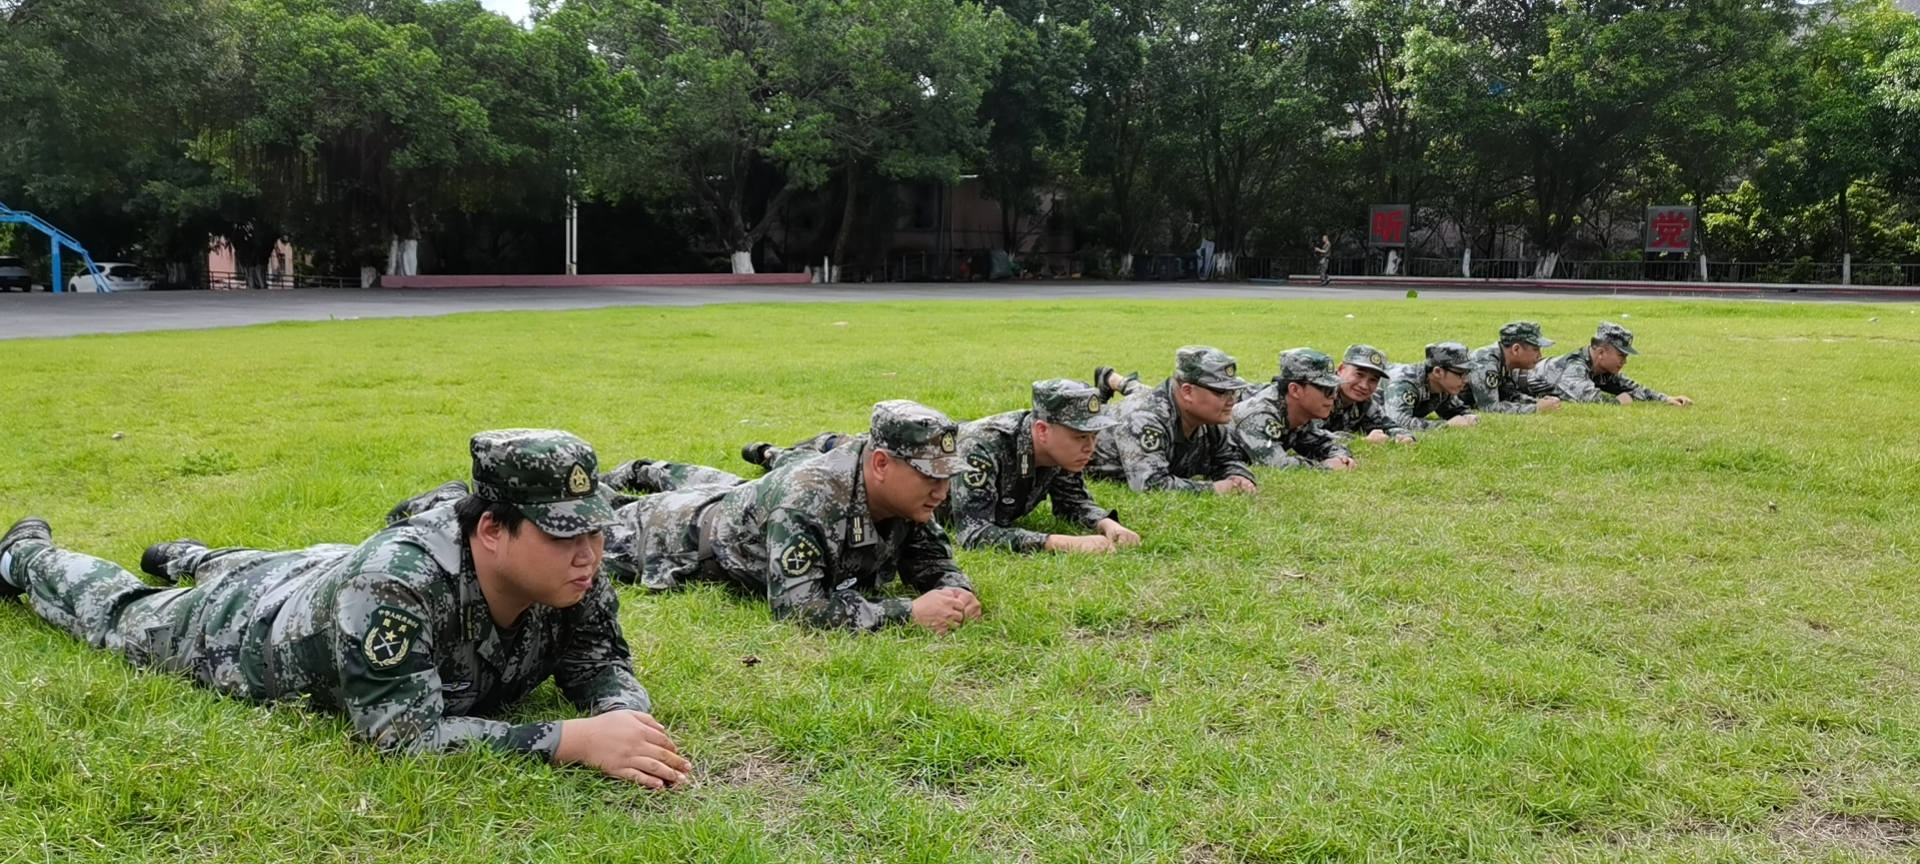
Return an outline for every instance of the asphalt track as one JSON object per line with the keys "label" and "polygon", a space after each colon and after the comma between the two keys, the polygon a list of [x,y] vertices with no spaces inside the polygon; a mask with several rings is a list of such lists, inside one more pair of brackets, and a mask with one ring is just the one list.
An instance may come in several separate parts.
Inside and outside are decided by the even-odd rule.
{"label": "asphalt track", "polygon": [[[0,340],[243,326],[274,322],[434,316],[470,312],[578,310],[624,306],[694,306],[729,303],[914,301],[924,300],[1355,299],[1404,299],[1409,284],[1342,282],[1328,287],[1277,284],[1111,283],[1069,281],[1029,281],[1009,283],[640,287],[436,289],[318,289],[291,291],[207,291],[98,294],[0,293]],[[1783,289],[1728,294],[1601,286],[1591,289],[1515,290],[1498,287],[1416,287],[1422,298],[1533,301],[1618,296],[1642,298],[1711,296],[1717,299],[1811,302],[1913,301],[1912,295],[1833,294],[1814,291],[1796,293]]]}

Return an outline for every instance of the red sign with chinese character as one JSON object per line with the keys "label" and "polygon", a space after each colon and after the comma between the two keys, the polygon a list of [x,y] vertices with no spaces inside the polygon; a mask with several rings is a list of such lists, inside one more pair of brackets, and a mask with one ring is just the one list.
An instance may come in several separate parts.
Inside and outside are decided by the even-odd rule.
{"label": "red sign with chinese character", "polygon": [[1689,206],[1647,207],[1645,234],[1645,251],[1652,253],[1687,253],[1691,251],[1695,234],[1697,219],[1696,208]]}
{"label": "red sign with chinese character", "polygon": [[1407,234],[1410,228],[1410,206],[1403,204],[1372,205],[1369,232],[1369,244],[1374,247],[1405,247],[1407,243]]}

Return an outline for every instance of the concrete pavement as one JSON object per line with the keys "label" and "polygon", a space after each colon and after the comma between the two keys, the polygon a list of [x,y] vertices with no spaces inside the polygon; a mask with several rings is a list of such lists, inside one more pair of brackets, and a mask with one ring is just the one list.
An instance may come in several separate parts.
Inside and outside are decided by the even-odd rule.
{"label": "concrete pavement", "polygon": [[[444,289],[315,289],[292,291],[204,291],[103,294],[0,294],[0,339],[47,337],[242,326],[283,321],[434,316],[464,312],[577,310],[623,306],[694,306],[727,303],[914,301],[918,300],[1365,299],[1402,299],[1409,285],[1343,282],[1327,287],[1288,284],[1108,283],[1064,280],[950,284],[907,283],[773,286],[660,286],[636,287]],[[1492,286],[1482,288],[1450,287],[1420,288],[1421,297],[1429,299],[1542,300],[1624,295],[1687,297],[1687,292],[1651,294],[1643,290],[1509,290]],[[1749,295],[1761,299],[1861,301],[1874,298],[1789,293],[1783,290]]]}

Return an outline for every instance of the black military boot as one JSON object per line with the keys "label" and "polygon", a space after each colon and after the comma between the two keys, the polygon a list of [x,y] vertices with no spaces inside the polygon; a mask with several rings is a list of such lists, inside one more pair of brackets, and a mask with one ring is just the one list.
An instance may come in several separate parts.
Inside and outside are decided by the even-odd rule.
{"label": "black military boot", "polygon": [[[4,535],[0,535],[0,560],[12,564],[9,554],[18,543],[29,540],[37,540],[51,544],[51,530],[47,522],[37,517],[26,517],[15,523]],[[13,584],[13,573],[0,571],[0,597],[14,597],[24,593],[24,585],[17,586]]]}
{"label": "black military boot", "polygon": [[1102,402],[1110,402],[1115,393],[1109,384],[1109,378],[1116,371],[1113,367],[1105,366],[1098,366],[1094,372],[1094,385]]}
{"label": "black military boot", "polygon": [[386,516],[386,525],[391,526],[407,520],[418,514],[437,507],[456,502],[469,495],[469,489],[465,481],[455,480],[444,484],[426,493],[404,500],[394,507]]}
{"label": "black military boot", "polygon": [[144,551],[140,563],[141,570],[148,575],[155,577],[169,585],[177,584],[178,579],[168,571],[167,566],[170,562],[184,554],[209,548],[203,542],[193,539],[182,539],[174,541],[153,544]]}
{"label": "black military boot", "polygon": [[741,455],[744,462],[767,469],[769,460],[768,453],[775,446],[769,442],[753,442],[742,447]]}

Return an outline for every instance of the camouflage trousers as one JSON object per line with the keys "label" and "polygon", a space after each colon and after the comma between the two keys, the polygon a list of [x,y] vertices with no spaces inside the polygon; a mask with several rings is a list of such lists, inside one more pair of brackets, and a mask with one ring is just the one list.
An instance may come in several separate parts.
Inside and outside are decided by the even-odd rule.
{"label": "camouflage trousers", "polygon": [[198,683],[222,693],[250,698],[274,698],[259,669],[241,661],[243,642],[262,643],[282,602],[306,574],[344,558],[356,548],[345,544],[328,544],[303,550],[274,552],[246,549],[199,550],[176,556],[168,566],[170,576],[195,580],[192,588],[155,587],[113,562],[43,544],[23,544],[14,550],[13,580],[23,584],[27,602],[40,618],[95,648],[114,651],[136,666],[190,674]]}
{"label": "camouflage trousers", "polygon": [[699,486],[648,496],[623,506],[616,512],[620,523],[608,532],[605,569],[617,578],[657,591],[670,590],[687,581],[726,579],[710,554],[701,555],[701,517],[731,489],[730,485]]}
{"label": "camouflage trousers", "polygon": [[769,471],[807,460],[815,456],[831,451],[841,445],[852,441],[856,436],[829,431],[820,433],[787,447],[770,447],[766,452],[766,467]]}

